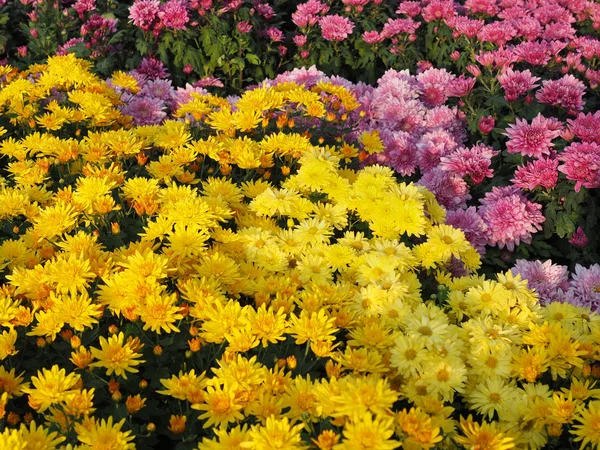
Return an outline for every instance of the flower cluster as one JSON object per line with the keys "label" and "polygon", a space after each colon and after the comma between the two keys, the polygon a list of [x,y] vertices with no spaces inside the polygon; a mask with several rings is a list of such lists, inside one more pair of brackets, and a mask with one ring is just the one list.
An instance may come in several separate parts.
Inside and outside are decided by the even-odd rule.
{"label": "flower cluster", "polygon": [[[150,62],[137,74],[117,73],[107,83],[90,73],[88,64],[71,56],[54,57],[24,73],[6,67],[0,92],[4,136],[0,151],[9,160],[0,193],[2,284],[0,291],[0,413],[2,446],[52,448],[149,448],[163,442],[197,443],[198,448],[305,448],[312,443],[321,449],[476,447],[494,442],[497,448],[542,448],[550,442],[565,446],[569,440],[600,445],[594,430],[600,416],[597,361],[600,357],[600,317],[583,304],[597,291],[598,267],[578,268],[567,295],[581,302],[540,304],[536,292],[528,288],[525,267],[487,277],[478,275],[480,256],[464,232],[446,223],[466,222],[473,209],[454,211],[452,218],[424,185],[399,182],[391,168],[372,163],[359,168],[358,151],[317,128],[318,119],[344,129],[366,117],[351,88],[319,77],[310,88],[289,79],[309,74],[301,71],[229,99],[194,89],[178,91],[143,72],[162,68]],[[159,124],[134,124],[144,116],[129,117],[124,111],[144,88],[143,98],[171,102],[172,116]],[[364,153],[379,155],[384,147],[375,127],[355,133]],[[472,221],[468,234],[488,226],[482,221]],[[472,152],[490,158],[485,147],[473,147]],[[313,136],[297,132],[297,126],[313,129]]]}

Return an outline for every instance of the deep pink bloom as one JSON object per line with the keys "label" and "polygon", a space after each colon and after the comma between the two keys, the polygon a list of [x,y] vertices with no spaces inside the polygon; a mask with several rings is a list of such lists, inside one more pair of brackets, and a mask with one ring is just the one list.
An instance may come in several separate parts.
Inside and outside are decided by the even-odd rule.
{"label": "deep pink bloom", "polygon": [[269,37],[272,42],[281,42],[283,39],[283,32],[279,29],[275,27],[268,27],[265,31],[266,35]]}
{"label": "deep pink bloom", "polygon": [[275,12],[273,8],[267,3],[263,3],[257,2],[254,5],[260,15],[266,19],[269,20],[275,16]]}
{"label": "deep pink bloom", "polygon": [[414,17],[420,14],[422,9],[420,1],[402,1],[395,13],[399,15],[404,14],[410,17]]}
{"label": "deep pink bloom", "polygon": [[542,158],[528,163],[524,166],[520,166],[515,172],[513,182],[515,186],[525,190],[532,190],[539,186],[549,189],[555,187],[558,179],[558,160],[549,158]]}
{"label": "deep pink bloom", "polygon": [[186,25],[189,21],[187,6],[187,0],[169,0],[161,6],[157,15],[165,27],[176,30],[182,30],[186,29]]}
{"label": "deep pink bloom", "polygon": [[59,47],[56,53],[56,55],[60,56],[64,56],[70,53],[69,49],[76,45],[76,44],[84,42],[84,38],[72,38]]}
{"label": "deep pink bloom", "polygon": [[532,65],[545,65],[551,60],[551,55],[549,45],[545,42],[523,42],[514,48],[514,54],[518,57],[518,61],[524,61]]}
{"label": "deep pink bloom", "polygon": [[559,136],[562,130],[562,126],[561,122],[554,118],[547,118],[538,113],[529,125],[525,119],[517,119],[515,123],[508,126],[504,134],[509,138],[506,144],[507,149],[509,153],[520,153],[524,155],[539,158],[543,155],[549,155],[553,145],[552,140]]}
{"label": "deep pink bloom", "polygon": [[455,76],[444,69],[434,69],[432,68],[418,74],[417,77],[422,94],[422,98],[425,103],[430,106],[439,106],[445,103],[450,94],[449,89],[451,83],[455,78]]}
{"label": "deep pink bloom", "polygon": [[79,17],[83,18],[85,13],[88,12],[92,11],[96,9],[96,5],[95,0],[77,0],[73,6],[74,10],[77,12]]}
{"label": "deep pink bloom", "polygon": [[409,18],[405,19],[393,19],[389,18],[387,22],[385,23],[381,32],[381,36],[384,38],[392,38],[395,36],[406,33],[410,34],[414,34],[421,24]]}
{"label": "deep pink bloom", "polygon": [[452,29],[454,30],[460,35],[467,37],[471,39],[475,37],[481,28],[484,26],[485,22],[482,20],[477,20],[471,19],[464,16],[456,15],[449,18],[445,19],[445,23]]}
{"label": "deep pink bloom", "polygon": [[550,104],[556,106],[560,106],[566,109],[569,114],[576,114],[579,110],[583,109],[583,97],[585,90],[585,86],[580,80],[569,74],[557,80],[547,80],[543,81],[542,88],[537,91],[536,96],[537,100],[541,103]]}
{"label": "deep pink bloom", "polygon": [[517,35],[516,29],[508,22],[492,22],[482,27],[477,34],[478,39],[483,42],[490,42],[501,47]]}
{"label": "deep pink bloom", "polygon": [[486,116],[488,117],[483,117],[483,116],[479,119],[478,126],[479,129],[483,134],[487,134],[494,130],[495,124],[495,119],[490,115]]}
{"label": "deep pink bloom", "polygon": [[478,13],[482,13],[493,17],[498,13],[499,9],[497,5],[495,0],[468,0],[465,2],[465,6],[469,11],[470,13],[474,15]]}
{"label": "deep pink bloom", "polygon": [[379,32],[375,31],[365,31],[362,35],[362,39],[368,44],[375,44],[380,42],[383,41],[384,37],[379,34]]}
{"label": "deep pink bloom", "polygon": [[322,17],[319,21],[319,24],[321,28],[322,37],[326,40],[331,41],[343,41],[351,34],[354,28],[354,24],[351,20],[339,15],[330,15]]}
{"label": "deep pink bloom", "polygon": [[454,97],[463,97],[471,92],[476,82],[476,79],[470,77],[468,78],[461,74],[459,77],[451,81],[448,86],[448,95]]}
{"label": "deep pink bloom", "polygon": [[429,22],[446,18],[452,17],[455,11],[453,2],[448,0],[431,0],[422,10],[422,16],[425,21]]}
{"label": "deep pink bloom", "polygon": [[481,255],[485,254],[485,246],[487,243],[487,239],[486,235],[487,227],[482,219],[477,213],[475,207],[470,207],[466,209],[459,209],[447,212],[446,224],[462,230],[466,238]]}
{"label": "deep pink bloom", "polygon": [[299,35],[294,36],[293,40],[295,44],[299,47],[303,47],[306,44],[307,40],[307,36],[301,34]]}
{"label": "deep pink bloom", "polygon": [[386,152],[388,156],[389,165],[397,172],[404,176],[412,175],[415,171],[417,166],[416,150],[416,146],[412,136],[408,133],[401,131],[394,131],[390,139],[383,138],[386,148]]}
{"label": "deep pink bloom", "polygon": [[568,268],[565,266],[553,264],[551,260],[547,260],[543,263],[540,261],[530,261],[519,259],[511,270],[514,275],[520,274],[522,278],[528,281],[528,286],[536,291],[542,305],[554,301],[559,301],[563,299],[565,292],[569,289],[568,274]]}
{"label": "deep pink bloom", "polygon": [[533,76],[529,70],[519,71],[515,71],[510,68],[506,68],[501,75],[498,76],[498,80],[505,91],[505,97],[507,101],[514,101],[521,95],[538,86],[537,82],[541,78]]}
{"label": "deep pink bloom", "polygon": [[[517,36],[522,36],[529,41],[533,41],[537,39],[543,32],[543,28],[539,21],[531,16],[524,16],[516,17],[511,20],[511,23],[517,31]],[[517,10],[514,12],[518,14]]]}
{"label": "deep pink bloom", "polygon": [[481,205],[478,212],[488,227],[487,236],[489,245],[507,249],[513,252],[515,245],[520,245],[520,242],[531,243],[532,234],[540,230],[545,219],[541,211],[542,205],[528,201],[520,189],[514,186],[493,187],[492,191],[487,193],[484,198],[480,201]]}
{"label": "deep pink bloom", "polygon": [[237,30],[241,33],[249,33],[252,29],[252,24],[251,24],[247,21],[241,21],[237,23]]}
{"label": "deep pink bloom", "polygon": [[583,142],[581,143],[571,143],[560,155],[558,159],[564,163],[559,166],[558,170],[566,175],[568,179],[576,182],[574,191],[579,192],[582,186],[588,188],[596,188],[600,187],[600,144],[593,142]]}
{"label": "deep pink bloom", "polygon": [[585,114],[580,112],[576,119],[568,119],[569,129],[572,133],[584,142],[593,142],[600,143],[600,111],[596,111],[595,113],[591,113]]}
{"label": "deep pink bloom", "polygon": [[161,61],[151,57],[145,57],[140,64],[136,71],[150,79],[163,78],[169,77],[169,74],[164,65]]}
{"label": "deep pink bloom", "polygon": [[497,151],[483,144],[478,144],[470,148],[458,148],[446,156],[440,159],[440,169],[448,171],[460,177],[470,176],[472,182],[476,185],[481,184],[485,178],[493,178],[493,171],[490,166],[492,157],[498,154]]}
{"label": "deep pink bloom", "polygon": [[132,116],[134,125],[140,126],[147,125],[157,125],[161,123],[166,116],[165,110],[165,103],[157,98],[137,96],[132,98],[130,102],[126,104],[122,111],[124,115]]}
{"label": "deep pink bloom", "polygon": [[576,247],[581,248],[583,248],[587,246],[589,242],[589,240],[582,227],[580,225],[575,232],[573,234],[569,240],[569,244],[570,243]]}
{"label": "deep pink bloom", "polygon": [[470,73],[475,77],[477,77],[481,76],[482,73],[480,69],[477,65],[473,64],[471,64],[466,66],[466,70]]}

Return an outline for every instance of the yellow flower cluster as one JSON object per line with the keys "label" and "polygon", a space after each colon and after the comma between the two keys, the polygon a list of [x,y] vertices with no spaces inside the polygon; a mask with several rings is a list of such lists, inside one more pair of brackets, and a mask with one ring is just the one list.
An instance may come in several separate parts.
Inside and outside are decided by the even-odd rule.
{"label": "yellow flower cluster", "polygon": [[[36,132],[0,144],[3,154],[11,158],[0,193],[0,215],[4,232],[0,252],[3,283],[0,292],[0,418],[7,427],[0,434],[0,448],[130,449],[157,445],[154,436],[198,442],[198,449],[359,449],[430,448],[540,449],[564,434],[585,445],[600,446],[600,389],[595,388],[600,357],[600,316],[582,308],[556,302],[542,308],[524,280],[507,272],[490,279],[477,275],[480,257],[461,231],[445,225],[445,211],[426,188],[398,182],[390,170],[376,165],[357,171],[346,168],[344,148],[313,146],[308,137],[281,130],[267,134],[271,113],[297,103],[299,114],[317,117],[328,109],[321,94],[333,95],[349,111],[355,104],[342,88],[321,83],[313,93],[295,85],[256,89],[242,96],[235,109],[217,96],[197,96],[180,110],[181,116],[204,121],[215,130],[204,138],[194,139],[195,127],[176,119],[158,127],[105,130],[90,130],[71,142],[70,158],[49,152],[66,139]],[[105,90],[97,79],[72,74],[81,63],[74,59],[72,71],[54,68],[52,58],[35,82],[18,76],[6,87],[23,80],[34,86],[48,74],[55,74],[39,86]],[[295,171],[277,182],[246,169],[268,169],[275,159],[293,155]],[[207,177],[218,166],[234,164],[240,169],[228,177]],[[16,94],[0,93],[5,108],[15,111]],[[453,277],[453,267],[470,275]]]}

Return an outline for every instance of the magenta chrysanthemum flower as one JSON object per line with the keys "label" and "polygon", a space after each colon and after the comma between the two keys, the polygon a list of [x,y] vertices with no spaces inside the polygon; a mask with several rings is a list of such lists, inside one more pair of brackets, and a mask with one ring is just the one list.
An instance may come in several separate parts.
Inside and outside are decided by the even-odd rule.
{"label": "magenta chrysanthemum flower", "polygon": [[309,0],[308,2],[298,5],[296,11],[292,15],[292,22],[301,28],[311,25],[315,25],[319,20],[318,15],[325,14],[329,11],[329,6],[317,0]]}
{"label": "magenta chrysanthemum flower", "polygon": [[444,69],[436,69],[432,68],[418,74],[417,77],[418,85],[422,93],[421,97],[425,104],[429,106],[439,106],[444,104],[448,98],[449,93],[448,89],[455,76]]}
{"label": "magenta chrysanthemum flower", "polygon": [[505,91],[505,97],[507,101],[514,101],[521,95],[538,86],[537,82],[541,78],[533,76],[529,70],[519,71],[515,71],[510,68],[506,68],[501,75],[498,76],[498,80]]}
{"label": "magenta chrysanthemum flower", "polygon": [[84,42],[84,38],[72,38],[59,47],[56,53],[57,56],[64,56],[68,54],[69,54],[69,49],[79,43]]}
{"label": "magenta chrysanthemum flower", "polygon": [[428,110],[425,116],[424,126],[430,129],[441,128],[452,134],[457,142],[463,142],[466,140],[467,136],[464,122],[458,116],[458,109],[455,107],[451,108],[445,105],[442,105]]}
{"label": "magenta chrysanthemum flower", "polygon": [[600,307],[600,264],[595,264],[586,269],[578,263],[575,267],[575,272],[572,276],[566,298],[568,302],[578,306],[582,306],[597,311]]}
{"label": "magenta chrysanthemum flower", "polygon": [[585,232],[581,226],[579,226],[575,232],[573,234],[569,240],[569,244],[570,243],[576,247],[581,248],[583,248],[587,246],[589,242],[589,239],[585,233]]}
{"label": "magenta chrysanthemum flower", "polygon": [[157,15],[165,27],[176,30],[182,30],[186,29],[186,25],[189,21],[187,6],[187,0],[170,0],[162,5]]}
{"label": "magenta chrysanthemum flower", "polygon": [[424,176],[417,182],[428,189],[433,193],[440,204],[449,210],[453,210],[466,207],[466,202],[471,199],[468,186],[463,179],[443,170],[439,168],[435,168],[422,175]]}
{"label": "magenta chrysanthemum flower", "polygon": [[485,23],[483,20],[476,20],[468,18],[469,17],[455,15],[449,18],[445,19],[445,23],[452,29],[456,31],[460,35],[470,38],[474,38]]}
{"label": "magenta chrysanthemum flower", "polygon": [[133,118],[134,125],[140,126],[147,125],[157,125],[161,123],[167,115],[164,111],[165,107],[164,102],[157,98],[135,96],[123,109],[123,114],[132,116]]}
{"label": "magenta chrysanthemum flower", "polygon": [[470,148],[461,148],[457,149],[446,156],[441,158],[440,162],[440,166],[442,170],[448,171],[460,177],[470,176],[473,183],[477,185],[481,183],[484,179],[493,177],[493,171],[490,166],[492,157],[499,153],[490,147],[483,144],[478,144]]}
{"label": "magenta chrysanthemum flower", "polygon": [[475,207],[470,207],[466,209],[458,209],[447,213],[446,223],[454,227],[462,230],[466,238],[481,255],[485,254],[485,246],[487,243],[486,231],[487,227],[482,218],[478,215]]}
{"label": "magenta chrysanthemum flower", "polygon": [[482,13],[492,17],[496,15],[499,11],[496,0],[468,0],[465,2],[465,6],[470,13],[474,15],[478,13]]}
{"label": "magenta chrysanthemum flower", "polygon": [[77,0],[75,4],[73,5],[73,9],[77,12],[79,17],[83,18],[85,13],[88,12],[92,11],[96,9],[96,5],[95,0]]}
{"label": "magenta chrysanthemum flower", "polygon": [[145,96],[159,99],[165,102],[171,102],[174,91],[170,80],[156,79],[147,82],[139,93],[140,96]]}
{"label": "magenta chrysanthemum flower", "polygon": [[129,11],[129,17],[135,26],[139,27],[146,31],[149,29],[153,22],[158,17],[157,15],[160,9],[160,2],[157,0],[135,0]]}
{"label": "magenta chrysanthemum flower", "polygon": [[579,110],[583,109],[583,97],[585,90],[585,85],[579,80],[572,75],[568,74],[557,80],[547,80],[543,81],[542,88],[537,91],[536,98],[539,102],[556,106],[560,106],[566,109],[569,114],[576,114]]}
{"label": "magenta chrysanthemum flower", "polygon": [[515,123],[508,126],[504,134],[509,138],[506,144],[507,149],[509,153],[520,153],[524,155],[539,158],[543,155],[549,155],[553,145],[552,140],[561,135],[562,128],[561,122],[554,118],[547,118],[538,113],[529,125],[525,119],[517,119]]}
{"label": "magenta chrysanthemum flower", "polygon": [[588,188],[596,188],[600,187],[600,144],[589,142],[583,142],[581,143],[573,143],[564,149],[563,153],[560,154],[559,159],[563,164],[559,166],[558,170],[566,175],[568,179],[576,182],[574,191],[579,192],[582,186]]}
{"label": "magenta chrysanthemum flower", "polygon": [[330,15],[322,17],[319,21],[322,36],[325,40],[332,41],[343,41],[351,34],[354,28],[354,24],[351,20],[339,15]]}
{"label": "magenta chrysanthemum flower", "polygon": [[600,143],[600,111],[596,111],[594,114],[590,113],[587,114],[581,113],[574,119],[568,119],[569,129],[573,134],[585,142],[593,142]]}
{"label": "magenta chrysanthemum flower", "polygon": [[520,274],[522,278],[528,281],[528,286],[537,292],[540,302],[543,305],[550,302],[563,300],[564,294],[569,288],[568,277],[568,271],[566,266],[553,264],[551,260],[547,260],[543,264],[540,260],[530,261],[519,259],[511,270],[513,275]]}
{"label": "magenta chrysanthemum flower", "polygon": [[417,166],[416,147],[414,139],[409,133],[401,131],[394,131],[390,132],[383,132],[380,134],[386,148],[385,152],[387,156],[388,164],[397,172],[404,176],[412,175],[415,171]]}
{"label": "magenta chrysanthemum flower", "polygon": [[169,73],[164,65],[161,61],[151,57],[145,57],[141,62],[139,66],[136,71],[149,79],[166,78],[169,76]]}
{"label": "magenta chrysanthemum flower", "polygon": [[540,230],[545,219],[541,212],[542,205],[531,202],[527,199],[520,189],[514,186],[501,187],[495,187],[480,201],[481,205],[478,212],[488,227],[487,233],[488,245],[506,248],[511,251],[522,242],[531,243],[532,234]]}
{"label": "magenta chrysanthemum flower", "polygon": [[453,1],[443,0],[431,0],[422,10],[422,16],[425,21],[429,22],[446,18],[452,17],[455,13],[455,9]]}
{"label": "magenta chrysanthemum flower", "polygon": [[410,17],[414,17],[420,14],[422,7],[420,1],[404,1],[399,4],[397,11],[396,9],[396,14],[400,15],[402,14],[406,15]]}
{"label": "magenta chrysanthemum flower", "polygon": [[515,47],[514,52],[518,59],[518,61],[524,61],[532,65],[537,65],[544,66],[550,61],[551,55],[549,45],[545,42],[524,42]]}
{"label": "magenta chrysanthemum flower", "polygon": [[362,34],[362,38],[365,43],[372,45],[381,42],[384,38],[379,32],[375,31],[366,31]]}
{"label": "magenta chrysanthemum flower", "polygon": [[413,35],[419,27],[420,23],[413,20],[409,18],[405,19],[393,19],[389,18],[387,22],[385,23],[381,32],[381,36],[384,38],[392,38],[397,36],[401,34],[405,34]]}
{"label": "magenta chrysanthemum flower", "polygon": [[549,158],[543,158],[528,163],[524,166],[520,166],[515,172],[513,181],[514,185],[522,189],[532,190],[539,186],[549,189],[555,187],[558,179],[558,160]]}
{"label": "magenta chrysanthemum flower", "polygon": [[471,77],[465,77],[464,75],[460,75],[459,77],[451,81],[448,86],[448,96],[455,97],[463,97],[471,92],[476,82],[476,79]]}
{"label": "magenta chrysanthemum flower", "polygon": [[517,35],[517,31],[509,22],[503,21],[497,21],[484,25],[477,34],[478,39],[483,42],[490,42],[500,47],[504,46],[510,40]]}

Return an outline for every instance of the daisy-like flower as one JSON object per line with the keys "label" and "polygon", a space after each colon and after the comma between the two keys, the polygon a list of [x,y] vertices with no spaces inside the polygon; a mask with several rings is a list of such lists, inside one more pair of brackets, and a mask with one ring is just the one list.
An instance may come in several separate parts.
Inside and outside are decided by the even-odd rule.
{"label": "daisy-like flower", "polygon": [[582,408],[575,419],[579,423],[573,426],[570,432],[576,436],[574,440],[577,442],[581,441],[581,448],[583,448],[590,444],[592,448],[600,446],[600,401],[593,401],[588,404],[586,408]]}
{"label": "daisy-like flower", "polygon": [[36,411],[40,412],[44,411],[54,404],[62,401],[78,391],[74,387],[80,380],[80,375],[73,373],[67,374],[65,369],[59,369],[58,365],[53,365],[50,370],[44,368],[31,378],[32,387],[28,387],[21,389],[24,393],[29,394],[29,403]]}
{"label": "daisy-like flower", "polygon": [[125,423],[125,418],[113,424],[113,418],[109,416],[108,420],[102,419],[100,422],[95,419],[88,419],[81,423],[75,423],[75,430],[78,440],[84,444],[86,444],[92,448],[103,448],[110,449],[131,450],[135,449],[135,444],[131,442],[134,438],[131,431],[120,431]]}
{"label": "daisy-like flower", "polygon": [[514,438],[508,437],[497,428],[495,423],[478,423],[473,421],[472,416],[470,416],[466,419],[461,417],[460,426],[463,435],[453,438],[457,443],[469,449],[480,448],[488,450],[507,450],[515,448]]}
{"label": "daisy-like flower", "polygon": [[553,146],[552,141],[561,134],[562,128],[562,124],[557,119],[544,117],[539,113],[529,125],[525,119],[517,119],[515,124],[509,125],[504,133],[508,138],[506,145],[509,153],[520,153],[524,155],[539,158],[545,155],[549,155]]}
{"label": "daisy-like flower", "polygon": [[142,355],[136,351],[141,344],[135,344],[133,340],[128,340],[125,344],[125,336],[122,331],[117,334],[110,336],[108,340],[104,337],[100,337],[100,342],[101,350],[94,347],[90,348],[92,354],[98,361],[89,365],[92,367],[105,367],[107,375],[115,374],[127,380],[127,372],[135,373],[139,371],[134,367],[146,361],[139,359]]}
{"label": "daisy-like flower", "polygon": [[241,412],[242,406],[236,398],[234,389],[226,385],[208,386],[205,394],[203,403],[196,404],[192,404],[192,408],[198,410],[203,411],[199,417],[202,420],[206,419],[203,425],[204,428],[215,426],[223,427],[232,422],[236,422],[241,420],[245,417]]}
{"label": "daisy-like flower", "polygon": [[368,412],[360,416],[358,416],[346,424],[343,432],[344,440],[332,448],[335,450],[352,450],[367,449],[390,450],[398,448],[400,443],[390,438],[394,435],[393,421],[393,417],[375,416]]}

